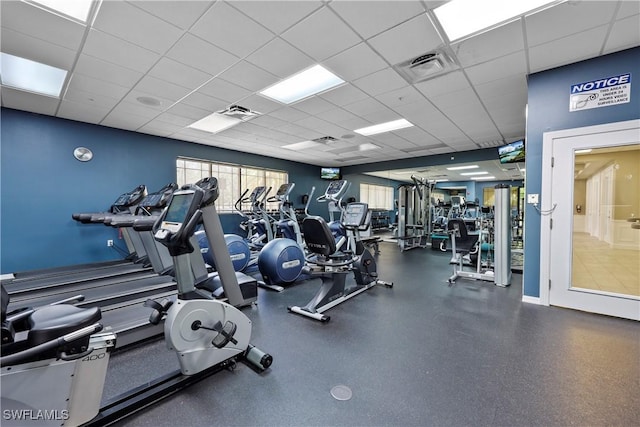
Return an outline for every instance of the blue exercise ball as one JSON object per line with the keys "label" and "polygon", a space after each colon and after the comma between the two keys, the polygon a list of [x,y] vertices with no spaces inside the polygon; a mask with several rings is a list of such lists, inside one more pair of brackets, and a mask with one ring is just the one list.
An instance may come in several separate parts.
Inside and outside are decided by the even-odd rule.
{"label": "blue exercise ball", "polygon": [[305,264],[304,252],[294,240],[285,238],[276,238],[267,243],[260,252],[258,258],[258,267],[265,282],[272,284],[288,283],[292,283],[299,277]]}
{"label": "blue exercise ball", "polygon": [[[235,271],[241,271],[245,269],[249,263],[251,255],[250,249],[248,243],[240,236],[233,234],[225,234],[225,240]],[[210,250],[209,242],[205,232],[202,230],[195,233],[201,252],[206,263],[210,265],[215,269],[216,268],[214,259]]]}

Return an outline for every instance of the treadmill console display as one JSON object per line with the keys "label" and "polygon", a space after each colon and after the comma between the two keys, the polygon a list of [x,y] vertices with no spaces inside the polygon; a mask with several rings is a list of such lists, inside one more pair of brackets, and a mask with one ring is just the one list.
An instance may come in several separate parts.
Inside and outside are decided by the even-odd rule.
{"label": "treadmill console display", "polygon": [[187,193],[175,193],[168,208],[166,215],[162,223],[162,228],[169,230],[174,233],[178,231],[185,221],[194,197],[194,193],[191,192]]}
{"label": "treadmill console display", "polygon": [[358,227],[364,224],[368,210],[368,205],[365,203],[357,203],[349,203],[346,207],[343,219],[344,226],[349,227]]}
{"label": "treadmill console display", "polygon": [[282,184],[279,188],[276,194],[276,196],[281,197],[289,193],[289,192],[291,188],[292,184],[288,183],[284,184]]}
{"label": "treadmill console display", "polygon": [[131,194],[129,193],[125,193],[121,195],[120,195],[116,201],[114,203],[115,206],[123,206],[128,204]]}
{"label": "treadmill console display", "polygon": [[326,196],[333,196],[342,192],[344,187],[348,183],[344,180],[337,180],[339,181],[334,181],[329,184],[325,193]]}

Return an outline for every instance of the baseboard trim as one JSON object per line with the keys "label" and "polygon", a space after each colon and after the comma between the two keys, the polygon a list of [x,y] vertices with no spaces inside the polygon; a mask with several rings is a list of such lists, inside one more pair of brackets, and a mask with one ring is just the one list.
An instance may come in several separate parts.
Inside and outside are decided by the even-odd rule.
{"label": "baseboard trim", "polygon": [[522,300],[522,302],[539,305],[542,305],[539,297],[534,297],[523,295]]}

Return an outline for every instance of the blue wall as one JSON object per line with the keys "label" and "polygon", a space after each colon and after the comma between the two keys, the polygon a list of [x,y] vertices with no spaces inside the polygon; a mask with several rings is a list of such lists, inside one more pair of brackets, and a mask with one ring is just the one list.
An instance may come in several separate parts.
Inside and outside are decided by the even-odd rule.
{"label": "blue wall", "polygon": [[[544,132],[575,128],[636,119],[640,118],[640,82],[633,80],[640,77],[640,47],[630,49],[528,76],[528,115],[526,145],[526,194],[539,194],[543,200],[545,195],[541,193],[542,170],[542,144]],[[632,73],[631,98],[629,103],[581,111],[569,112],[569,95],[570,85],[621,74],[628,72]],[[524,294],[533,297],[539,297],[540,265],[540,216],[530,204],[525,207]]]}
{"label": "blue wall", "polygon": [[[309,165],[121,130],[2,108],[1,113],[0,166],[0,189],[2,196],[0,210],[0,270],[3,274],[34,269],[108,260],[120,258],[118,253],[106,246],[106,239],[119,239],[116,230],[102,225],[88,225],[75,222],[70,218],[73,212],[104,211],[122,193],[145,183],[151,192],[176,179],[176,157],[183,156],[283,170],[288,171],[290,180],[296,183],[292,198],[298,205],[302,195],[313,185],[323,185],[319,178],[319,167],[311,173]],[[76,146],[88,146],[94,153],[94,160],[84,163],[75,160],[72,153]],[[236,215],[229,215],[222,220],[226,230],[232,232],[238,220]],[[119,246],[124,247],[123,241],[115,240]]]}

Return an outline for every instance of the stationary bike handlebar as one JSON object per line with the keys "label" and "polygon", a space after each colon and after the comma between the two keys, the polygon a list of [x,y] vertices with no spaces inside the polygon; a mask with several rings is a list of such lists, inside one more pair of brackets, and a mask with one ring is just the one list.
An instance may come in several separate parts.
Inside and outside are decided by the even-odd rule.
{"label": "stationary bike handlebar", "polygon": [[[77,340],[101,331],[103,329],[103,325],[97,322],[96,324],[88,326],[72,332],[63,336],[24,350],[16,353],[11,354],[6,356],[0,357],[0,366],[14,365],[31,358],[41,353],[43,353]],[[80,355],[83,356],[91,353],[94,349],[90,348]]]}

